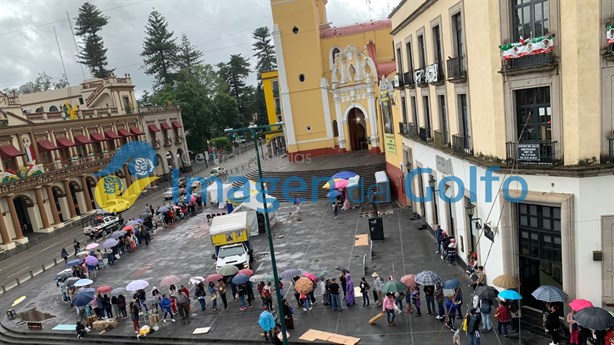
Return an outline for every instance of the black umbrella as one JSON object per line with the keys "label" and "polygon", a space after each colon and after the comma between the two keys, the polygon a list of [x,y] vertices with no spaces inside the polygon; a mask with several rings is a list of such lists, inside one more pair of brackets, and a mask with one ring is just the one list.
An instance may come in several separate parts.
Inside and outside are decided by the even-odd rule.
{"label": "black umbrella", "polygon": [[347,269],[340,267],[335,267],[335,269],[346,273],[350,273],[351,272]]}
{"label": "black umbrella", "polygon": [[613,326],[614,326],[614,317],[609,312],[604,309],[597,307],[587,307],[575,313],[574,316],[575,321],[581,326],[585,328],[596,330],[606,330]]}
{"label": "black umbrella", "polygon": [[497,297],[499,293],[499,291],[493,287],[491,286],[481,286],[477,288],[476,289],[474,293],[476,295],[481,299],[493,299]]}
{"label": "black umbrella", "polygon": [[64,283],[68,286],[71,287],[73,287],[76,282],[82,278],[76,277],[72,277],[67,279],[66,279]]}

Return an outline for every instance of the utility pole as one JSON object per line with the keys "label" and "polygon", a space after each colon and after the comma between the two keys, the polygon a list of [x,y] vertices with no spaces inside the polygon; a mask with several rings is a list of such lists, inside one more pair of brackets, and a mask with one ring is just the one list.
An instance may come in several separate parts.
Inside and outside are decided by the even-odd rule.
{"label": "utility pole", "polygon": [[[70,27],[74,43],[76,48],[77,53],[78,57],[80,55],[80,51],[76,40],[72,25],[70,17],[68,11],[66,11],[67,19],[68,19],[69,27]],[[86,76],[84,71],[83,66],[80,62],[78,62],[80,66],[82,72],[83,80],[86,80]]]}

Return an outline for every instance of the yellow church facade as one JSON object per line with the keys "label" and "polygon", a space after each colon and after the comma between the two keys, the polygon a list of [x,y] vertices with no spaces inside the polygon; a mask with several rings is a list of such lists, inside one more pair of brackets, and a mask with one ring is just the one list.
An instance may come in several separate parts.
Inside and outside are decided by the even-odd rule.
{"label": "yellow church facade", "polygon": [[[271,0],[274,27],[273,36],[278,66],[277,76],[264,73],[272,81],[264,83],[269,121],[283,119],[285,148],[291,161],[299,161],[309,156],[337,154],[349,151],[368,150],[374,153],[383,153],[387,135],[394,138],[391,111],[382,112],[382,105],[389,105],[387,97],[380,90],[390,90],[394,87],[390,78],[396,71],[394,60],[392,38],[390,34],[391,22],[387,19],[333,28],[328,21],[326,13],[326,0],[302,1]],[[275,85],[278,89],[277,97],[273,97]],[[390,149],[394,149],[394,140],[390,139]]]}

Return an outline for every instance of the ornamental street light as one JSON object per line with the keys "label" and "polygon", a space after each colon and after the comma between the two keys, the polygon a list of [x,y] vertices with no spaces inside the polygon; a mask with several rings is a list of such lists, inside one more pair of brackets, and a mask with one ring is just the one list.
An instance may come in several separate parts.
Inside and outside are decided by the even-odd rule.
{"label": "ornamental street light", "polygon": [[288,341],[286,333],[285,322],[282,300],[282,296],[279,287],[279,279],[277,271],[274,247],[271,232],[266,195],[266,191],[264,185],[261,165],[260,154],[258,147],[258,132],[261,130],[270,130],[275,127],[279,127],[283,126],[283,122],[278,122],[272,125],[257,125],[253,124],[247,127],[235,129],[231,128],[225,129],[224,133],[244,133],[248,132],[252,134],[257,161],[260,184],[261,191],[264,193],[263,202],[265,224],[271,258],[277,302],[282,335],[284,344],[287,345]]}

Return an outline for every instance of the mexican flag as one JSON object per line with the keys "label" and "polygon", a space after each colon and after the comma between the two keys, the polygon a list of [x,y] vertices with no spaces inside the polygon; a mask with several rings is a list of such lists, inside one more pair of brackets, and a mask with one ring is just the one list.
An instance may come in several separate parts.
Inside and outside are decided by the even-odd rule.
{"label": "mexican flag", "polygon": [[606,31],[607,43],[610,44],[614,44],[614,24],[613,24],[606,26]]}
{"label": "mexican flag", "polygon": [[499,46],[501,52],[501,56],[503,60],[518,58],[523,56],[541,54],[552,52],[553,46],[553,35],[539,37],[526,39],[521,43],[510,43]]}

